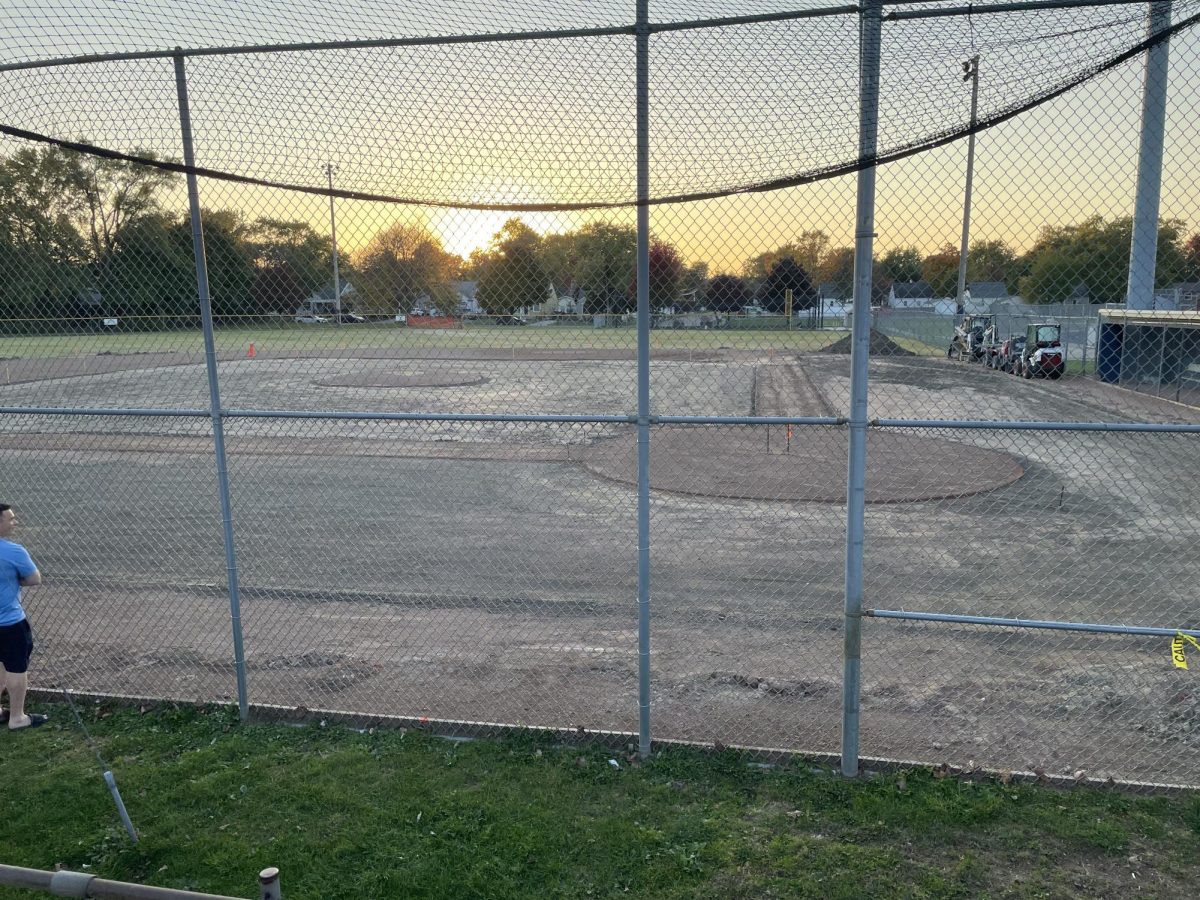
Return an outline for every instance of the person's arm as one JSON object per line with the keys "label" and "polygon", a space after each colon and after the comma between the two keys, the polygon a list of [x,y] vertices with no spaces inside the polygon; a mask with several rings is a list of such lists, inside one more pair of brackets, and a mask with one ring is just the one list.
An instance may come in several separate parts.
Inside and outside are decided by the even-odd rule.
{"label": "person's arm", "polygon": [[38,586],[42,584],[42,577],[40,571],[35,567],[31,574],[21,577],[19,581],[19,585],[26,587]]}

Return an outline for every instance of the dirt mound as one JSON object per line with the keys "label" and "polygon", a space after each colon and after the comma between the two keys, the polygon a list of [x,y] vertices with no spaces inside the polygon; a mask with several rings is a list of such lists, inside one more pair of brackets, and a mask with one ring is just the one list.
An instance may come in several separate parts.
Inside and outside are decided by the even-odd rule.
{"label": "dirt mound", "polygon": [[[870,330],[870,355],[889,356],[915,356],[918,355],[906,349],[885,335],[875,329]],[[852,341],[852,336],[848,335],[842,339],[822,349],[823,353],[840,354],[847,355],[851,353]]]}
{"label": "dirt mound", "polygon": [[[777,426],[692,426],[655,431],[651,441],[651,489],[677,494],[746,500],[844,502],[846,494],[848,435],[844,429],[822,426]],[[1022,465],[1013,455],[946,439],[874,429],[868,436],[866,503],[898,503],[964,497],[1011,485],[1025,474]],[[593,474],[632,486],[637,483],[635,435],[630,431],[614,438],[599,441],[585,450],[581,462]]]}

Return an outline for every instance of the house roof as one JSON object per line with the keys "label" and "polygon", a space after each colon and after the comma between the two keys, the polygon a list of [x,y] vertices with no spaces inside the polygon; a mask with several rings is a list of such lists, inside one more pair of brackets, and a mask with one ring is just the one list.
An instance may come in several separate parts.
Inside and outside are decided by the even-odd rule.
{"label": "house roof", "polygon": [[982,281],[980,282],[972,282],[968,286],[971,297],[975,299],[986,298],[1007,298],[1010,294],[1004,282],[992,281]]}
{"label": "house roof", "polygon": [[[325,286],[319,291],[313,293],[310,299],[319,300],[333,301],[335,297],[332,283]],[[340,292],[343,297],[354,291],[352,284],[346,280],[340,280]]]}
{"label": "house roof", "polygon": [[915,299],[933,298],[933,290],[931,285],[925,281],[918,281],[914,282],[894,282],[892,286],[892,290],[896,298]]}
{"label": "house roof", "polygon": [[834,282],[827,282],[819,284],[819,295],[820,299],[845,299],[852,295],[852,289],[847,290],[846,286],[839,285]]}
{"label": "house roof", "polygon": [[456,281],[454,285],[456,292],[463,298],[470,300],[474,300],[477,287],[477,281]]}

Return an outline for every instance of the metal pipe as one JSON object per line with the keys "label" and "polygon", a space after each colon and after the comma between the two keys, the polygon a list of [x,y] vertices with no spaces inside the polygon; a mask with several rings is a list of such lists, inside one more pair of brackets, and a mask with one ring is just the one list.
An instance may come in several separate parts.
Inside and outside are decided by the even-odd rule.
{"label": "metal pipe", "polygon": [[594,416],[546,415],[443,413],[422,413],[307,411],[225,409],[222,414],[226,418],[313,419],[418,422],[466,422],[565,423],[637,424],[637,417],[630,415],[598,415]]}
{"label": "metal pipe", "polygon": [[1200,630],[1135,626],[1107,625],[1047,620],[1034,620],[999,617],[916,612],[896,610],[868,609],[863,611],[863,615],[876,618],[990,626],[1010,627],[1064,631],[1169,637],[1181,633],[1200,638]]}
{"label": "metal pipe", "polygon": [[1145,2],[1145,0],[1028,0],[1028,2],[1011,2],[935,8],[928,8],[890,12],[884,16],[885,20],[892,21],[961,16],[978,16],[982,14],[1108,6],[1117,5],[1131,5]]}
{"label": "metal pipe", "polygon": [[[417,413],[346,411],[244,409],[227,407],[222,412],[222,419],[245,418],[311,419],[379,421],[556,423],[599,424],[637,424],[637,415],[585,414]],[[34,407],[10,406],[0,408],[0,414],[22,415],[210,418],[210,409],[183,408]],[[770,425],[837,426],[847,424],[844,417],[729,416],[673,415],[650,416],[649,424],[719,425]]]}
{"label": "metal pipe", "polygon": [[957,299],[958,312],[965,312],[965,299],[972,197],[974,163],[979,82],[979,64],[980,58],[977,54],[964,64],[967,71],[965,78],[972,81],[970,116],[970,131],[968,141],[963,220],[961,236]]}
{"label": "metal pipe", "polygon": [[[861,642],[861,613],[863,597],[863,566],[865,519],[865,478],[868,423],[868,369],[871,308],[875,197],[875,166],[861,169],[858,176],[855,244],[847,496],[847,534],[845,559],[844,664],[841,769],[844,776],[858,775]],[[866,0],[860,19],[860,110],[859,159],[870,160],[876,155],[881,47],[882,3],[878,0]]]}
{"label": "metal pipe", "polygon": [[186,408],[177,409],[147,408],[61,407],[0,407],[0,414],[9,415],[107,416],[156,417],[210,417],[211,413],[209,409]]}
{"label": "metal pipe", "polygon": [[848,420],[844,417],[732,416],[673,415],[660,415],[651,417],[652,424],[739,425],[790,425],[833,426],[844,425]]}
{"label": "metal pipe", "polygon": [[52,872],[36,869],[5,865],[0,865],[0,885],[4,886],[52,893],[57,896],[89,897],[99,900],[239,900],[233,897],[103,879],[91,874],[64,870]]}
{"label": "metal pipe", "polygon": [[873,427],[894,428],[992,430],[1088,432],[1169,433],[1184,434],[1200,434],[1200,425],[1176,423],[1125,423],[1006,421],[875,419],[870,423]]}
{"label": "metal pipe", "polygon": [[[559,40],[629,35],[637,35],[637,24],[591,28],[536,30],[529,31],[317,42],[300,42],[277,44],[233,45],[200,48],[122,52],[102,54],[87,54],[43,60],[31,60],[0,65],[0,72],[111,62],[172,58],[182,53],[184,57],[222,56],[363,49],[387,49],[404,47],[522,42],[540,40]],[[838,6],[729,17],[722,17],[653,24],[645,23],[649,33],[709,29],[855,14],[861,9],[853,3]]]}
{"label": "metal pipe", "polygon": [[222,527],[223,541],[230,598],[230,607],[239,710],[242,721],[248,718],[248,702],[237,568],[216,356],[210,295],[201,212],[195,166],[194,149],[184,59],[181,53],[174,60],[184,158],[188,168],[187,185],[194,254],[204,341]]}
{"label": "metal pipe", "polygon": [[337,240],[333,185],[333,178],[334,166],[330,163],[326,165],[329,188],[329,203],[331,227],[332,262],[333,285],[335,308],[335,326],[340,326],[342,322],[341,293]]}
{"label": "metal pipe", "polygon": [[649,207],[645,204],[649,197],[649,27],[648,0],[636,0],[636,187],[639,204],[637,208],[636,284],[637,290],[637,532],[639,724],[639,757],[648,758],[651,749],[650,712],[650,526],[649,518],[650,458],[650,343],[649,276]]}
{"label": "metal pipe", "polygon": [[[1169,38],[1158,43],[1146,51],[1137,178],[1131,240],[1127,298],[1127,309],[1153,309],[1164,140],[1166,100],[1168,82]],[[1151,39],[1171,26],[1171,0],[1151,0],[1147,37]]]}

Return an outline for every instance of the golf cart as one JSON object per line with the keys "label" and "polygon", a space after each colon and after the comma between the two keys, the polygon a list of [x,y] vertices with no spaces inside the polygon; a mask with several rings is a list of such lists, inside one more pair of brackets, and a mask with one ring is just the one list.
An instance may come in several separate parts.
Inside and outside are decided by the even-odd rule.
{"label": "golf cart", "polygon": [[953,358],[957,355],[960,360],[977,361],[985,357],[985,348],[995,343],[995,315],[966,315],[960,324],[955,326],[955,331],[947,354],[947,358]]}
{"label": "golf cart", "polygon": [[1017,361],[1017,369],[1019,374],[1028,379],[1036,376],[1058,379],[1065,373],[1065,355],[1061,342],[1061,326],[1057,324],[1043,323],[1027,325],[1025,344]]}

